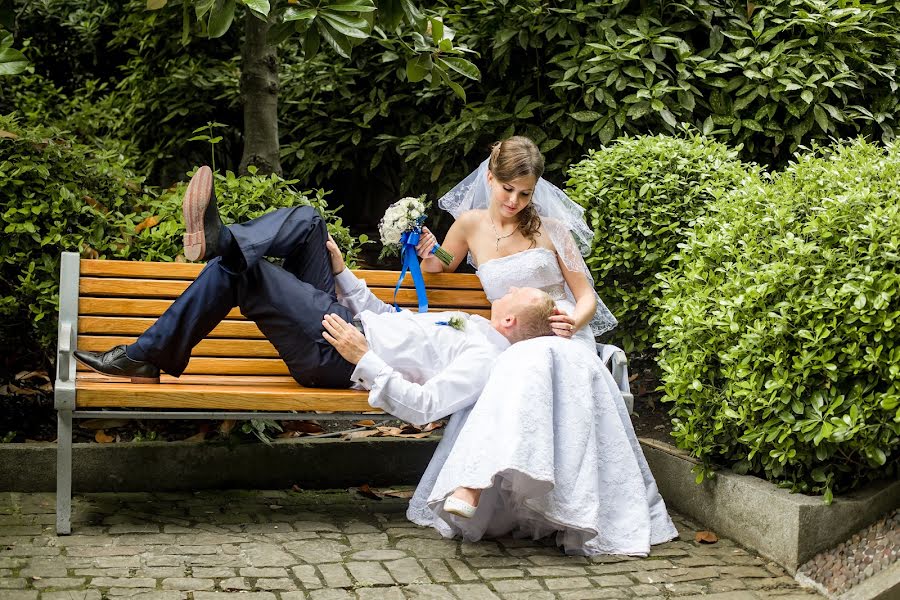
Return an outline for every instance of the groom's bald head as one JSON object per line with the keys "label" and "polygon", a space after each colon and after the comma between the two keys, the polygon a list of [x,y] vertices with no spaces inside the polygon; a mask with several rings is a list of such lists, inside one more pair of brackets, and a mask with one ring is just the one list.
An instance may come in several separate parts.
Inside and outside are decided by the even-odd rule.
{"label": "groom's bald head", "polygon": [[492,304],[491,317],[491,324],[512,343],[536,337],[554,335],[549,320],[555,310],[555,303],[547,293],[536,288],[524,287],[522,288],[513,288],[504,296],[498,299]]}

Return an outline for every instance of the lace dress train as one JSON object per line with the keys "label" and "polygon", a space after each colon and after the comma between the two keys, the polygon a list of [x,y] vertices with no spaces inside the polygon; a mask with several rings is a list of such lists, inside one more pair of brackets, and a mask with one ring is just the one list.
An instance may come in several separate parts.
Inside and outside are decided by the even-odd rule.
{"label": "lace dress train", "polygon": [[[407,516],[418,524],[432,526],[447,537],[460,536],[469,541],[506,534],[537,539],[551,535],[567,554],[607,554],[648,555],[651,546],[678,537],[639,445],[617,384],[595,353],[591,336],[580,331],[578,339],[540,338],[514,344],[501,355],[479,400],[468,410],[453,416],[434,456],[411,501]],[[485,263],[477,272],[490,299],[502,295],[512,285],[527,284],[547,290],[565,311],[574,305],[567,292],[553,252],[539,248]],[[460,486],[484,489],[474,518],[463,519],[442,511],[443,500]]]}

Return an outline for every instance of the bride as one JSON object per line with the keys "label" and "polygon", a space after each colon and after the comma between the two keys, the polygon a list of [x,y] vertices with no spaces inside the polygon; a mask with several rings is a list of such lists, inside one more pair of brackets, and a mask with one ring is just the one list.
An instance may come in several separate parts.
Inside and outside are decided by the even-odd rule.
{"label": "bride", "polygon": [[456,218],[441,246],[456,257],[447,268],[429,253],[437,241],[427,229],[418,248],[424,271],[456,270],[465,255],[474,268],[490,301],[517,286],[540,287],[557,301],[557,314],[550,318],[555,335],[516,344],[501,355],[481,396],[468,412],[450,424],[410,503],[408,518],[421,525],[431,526],[447,537],[458,535],[469,541],[506,534],[537,539],[552,535],[567,554],[649,554],[650,546],[678,537],[641,450],[619,388],[597,354],[593,337],[611,329],[618,323],[594,291],[593,281],[581,255],[589,250],[593,232],[583,220],[583,210],[560,190],[541,178],[545,159],[529,138],[513,137],[494,145],[489,158],[438,202]]}

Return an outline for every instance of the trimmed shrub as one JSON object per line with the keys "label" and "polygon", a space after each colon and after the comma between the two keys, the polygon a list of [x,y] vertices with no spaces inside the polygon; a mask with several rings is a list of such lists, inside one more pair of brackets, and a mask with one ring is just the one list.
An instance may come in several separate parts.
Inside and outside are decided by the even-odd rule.
{"label": "trimmed shrub", "polygon": [[[118,166],[119,157],[64,139],[58,130],[19,127],[11,118],[0,116],[0,255],[0,317],[5,325],[0,334],[0,346],[7,357],[39,356],[48,361],[55,353],[58,300],[59,259],[61,251],[77,251],[85,257],[167,261],[184,260],[180,255],[182,234],[181,201],[186,181],[164,191],[143,186],[141,180]],[[238,177],[230,172],[216,176],[217,193],[225,222],[250,219],[271,209],[284,206],[313,205],[323,213],[338,244],[344,249],[351,264],[358,251],[357,240],[327,206],[324,191],[295,192],[291,186],[297,183],[273,175]]]}
{"label": "trimmed shrub", "polygon": [[618,139],[613,145],[589,152],[588,157],[569,168],[568,194],[586,209],[586,218],[596,233],[591,253],[586,261],[593,274],[599,295],[621,323],[614,333],[616,341],[628,352],[648,352],[656,340],[653,304],[660,294],[658,275],[677,268],[677,250],[696,218],[704,213],[708,204],[747,175],[749,167],[738,160],[736,152],[719,143],[697,136],[682,139],[662,135]]}
{"label": "trimmed shrub", "polygon": [[891,145],[886,149],[860,141],[799,154],[782,174],[748,178],[743,186],[715,200],[682,245],[680,270],[663,275],[663,296],[659,311],[659,364],[663,371],[664,401],[673,403],[674,436],[679,446],[704,462],[698,478],[708,475],[714,462],[726,463],[739,472],[752,472],[797,491],[824,493],[828,503],[834,491],[847,491],[873,478],[896,475],[900,437],[900,148]]}

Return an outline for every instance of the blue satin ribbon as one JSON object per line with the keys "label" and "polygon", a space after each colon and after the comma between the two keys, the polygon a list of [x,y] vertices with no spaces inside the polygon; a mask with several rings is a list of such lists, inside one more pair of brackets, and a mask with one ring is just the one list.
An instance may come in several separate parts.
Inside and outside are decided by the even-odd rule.
{"label": "blue satin ribbon", "polygon": [[420,267],[416,250],[416,245],[418,244],[421,233],[419,229],[404,232],[401,236],[401,256],[402,266],[398,282],[395,288],[393,303],[396,310],[400,310],[396,302],[396,296],[400,288],[407,271],[411,274],[416,290],[418,302],[419,312],[423,313],[428,311],[428,304],[424,280]]}

